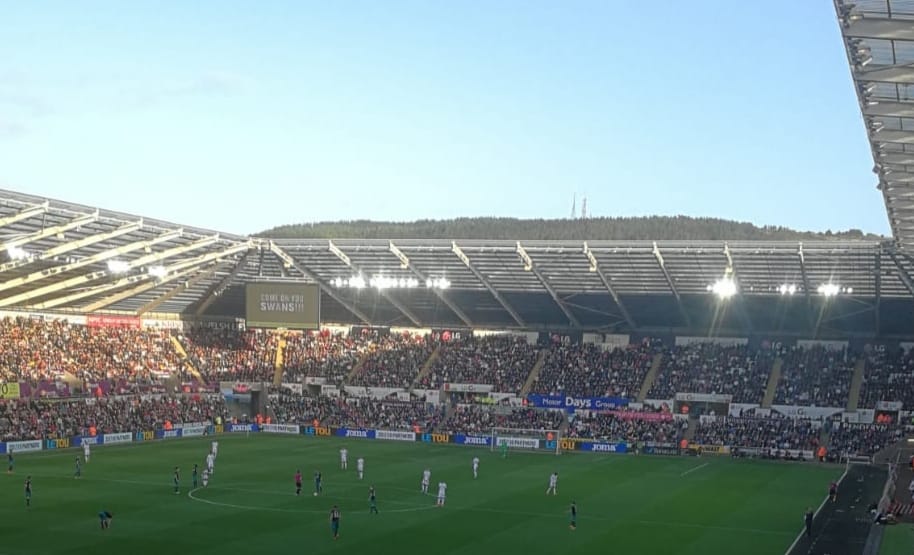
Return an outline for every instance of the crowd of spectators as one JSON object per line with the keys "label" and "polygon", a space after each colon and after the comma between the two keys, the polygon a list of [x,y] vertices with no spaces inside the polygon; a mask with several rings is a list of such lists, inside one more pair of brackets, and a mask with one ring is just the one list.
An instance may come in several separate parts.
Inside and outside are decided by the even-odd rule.
{"label": "crowd of spectators", "polygon": [[319,333],[311,334],[290,334],[285,337],[286,344],[283,352],[284,382],[300,383],[303,377],[322,377],[334,384],[340,384],[357,364],[360,358],[371,342],[359,335],[350,335],[323,330]]}
{"label": "crowd of spectators", "polygon": [[632,418],[623,418],[616,414],[595,412],[585,416],[575,416],[567,432],[567,437],[612,441],[671,443],[678,443],[688,426],[688,420],[652,420]]}
{"label": "crowd of spectators", "polygon": [[438,358],[432,366],[428,374],[421,379],[419,386],[424,389],[438,389],[445,383],[474,384],[485,384],[494,386],[495,391],[516,393],[520,391],[536,362],[538,354],[536,348],[520,336],[495,336],[479,337],[469,336],[465,338],[441,344]]}
{"label": "crowd of spectators", "polygon": [[457,405],[438,430],[451,433],[481,434],[485,435],[491,433],[493,428],[511,428],[533,430],[558,430],[565,421],[565,414],[559,411],[479,405]]}
{"label": "crowd of spectators", "polygon": [[715,419],[707,419],[699,423],[692,441],[704,445],[723,445],[732,447],[789,450],[814,450],[818,448],[821,429],[819,424],[807,419],[797,419],[772,416],[768,418],[730,417],[719,417]]}
{"label": "crowd of spectators", "polygon": [[856,456],[871,457],[891,444],[900,440],[903,435],[903,429],[897,426],[878,424],[864,424],[842,423],[835,423],[829,437],[829,457],[836,460],[844,456]]}
{"label": "crowd of spectators", "polygon": [[745,345],[726,346],[713,343],[700,343],[680,346],[668,350],[664,353],[662,364],[647,398],[660,399],[671,399],[678,393],[730,394],[736,403],[758,403],[762,401],[776,354],[773,349],[750,349]]}
{"label": "crowd of spectators", "polygon": [[903,410],[912,410],[914,406],[914,352],[901,350],[893,351],[874,349],[867,354],[864,377],[860,397],[860,407],[867,408],[875,408],[879,401],[899,402],[903,403]]}
{"label": "crowd of spectators", "polygon": [[341,427],[414,431],[433,431],[441,422],[444,408],[422,402],[348,397],[313,397],[285,390],[270,400],[270,408],[277,422]]}
{"label": "crowd of spectators", "polygon": [[435,348],[435,344],[427,337],[403,333],[387,335],[374,339],[368,347],[369,353],[361,368],[351,381],[352,385],[370,387],[409,388],[424,365],[429,359]]}
{"label": "crowd of spectators", "polygon": [[279,338],[278,334],[255,330],[241,330],[230,328],[195,327],[185,331],[180,338],[191,362],[207,382],[224,381],[271,381],[274,375],[276,360],[276,351]]}
{"label": "crowd of spectators", "polygon": [[167,425],[182,423],[214,421],[227,418],[227,414],[223,399],[219,396],[201,396],[163,397],[153,398],[127,397],[86,400],[58,401],[13,400],[0,402],[0,430],[3,440],[20,440],[100,434],[122,432],[134,432],[161,429]]}
{"label": "crowd of spectators", "polygon": [[847,404],[856,359],[845,349],[831,349],[821,346],[804,348],[797,347],[789,349],[782,355],[783,361],[780,380],[777,386],[774,404],[844,408]]}
{"label": "crowd of spectators", "polygon": [[604,350],[602,346],[591,344],[554,344],[547,354],[545,364],[533,387],[532,392],[547,395],[563,395],[577,397],[613,397],[636,398],[653,360],[654,350],[646,345],[634,345],[624,348],[608,349]]}
{"label": "crowd of spectators", "polygon": [[171,342],[169,331],[153,329],[103,328],[72,324],[64,320],[52,320],[25,318],[0,319],[0,378],[4,381],[22,381],[36,385],[40,382],[61,381],[68,378],[90,383],[106,380],[127,380],[134,383],[152,383],[180,371],[181,361]]}

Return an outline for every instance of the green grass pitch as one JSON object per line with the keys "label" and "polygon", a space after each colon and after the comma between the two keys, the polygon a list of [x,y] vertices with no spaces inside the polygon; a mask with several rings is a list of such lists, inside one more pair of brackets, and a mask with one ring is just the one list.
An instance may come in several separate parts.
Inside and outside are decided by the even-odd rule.
{"label": "green grass pitch", "polygon": [[[221,435],[215,474],[208,488],[190,493],[192,464],[202,464],[211,438],[93,448],[91,463],[83,466],[83,479],[73,478],[75,450],[18,455],[15,474],[0,476],[1,555],[84,553],[130,555],[154,554],[305,553],[396,553],[400,555],[519,553],[570,554],[615,553],[665,553],[690,554],[731,553],[768,555],[784,553],[801,528],[804,509],[821,503],[829,483],[842,473],[837,467],[712,458],[687,458],[585,454],[546,455],[512,451],[506,460],[486,449],[374,441],[256,435],[244,436]],[[418,492],[424,467],[432,469],[432,494],[441,479],[449,483],[446,508],[435,508],[435,498]],[[339,541],[332,540],[327,512],[335,502],[343,510]],[[380,515],[368,514],[368,486],[376,485]],[[324,473],[324,495],[314,498],[312,474],[318,468]],[[32,509],[25,509],[23,485],[27,473],[33,477]],[[545,496],[549,473],[559,471],[558,496]],[[182,471],[181,495],[172,494],[172,468],[178,464]],[[96,515],[106,509],[115,515],[110,529],[102,532]],[[297,467],[305,474],[303,496],[295,497],[293,479]],[[574,499],[579,507],[578,529],[569,529],[569,505]],[[350,451],[349,471],[340,471],[338,450],[345,445]],[[366,460],[366,480],[358,481],[354,461],[361,456]],[[480,478],[472,479],[471,458],[480,456]]]}

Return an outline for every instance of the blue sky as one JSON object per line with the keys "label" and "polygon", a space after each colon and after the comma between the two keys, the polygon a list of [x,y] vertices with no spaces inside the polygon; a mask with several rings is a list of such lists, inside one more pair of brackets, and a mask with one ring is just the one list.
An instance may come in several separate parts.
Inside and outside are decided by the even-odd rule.
{"label": "blue sky", "polygon": [[598,216],[673,215],[714,216],[814,230],[857,228],[887,234],[888,227],[831,2],[827,0],[665,2],[524,0],[279,2],[17,2],[0,0],[0,187],[226,231],[247,233],[286,223],[359,218],[398,220],[468,216],[567,217],[574,194],[587,197],[591,213]]}

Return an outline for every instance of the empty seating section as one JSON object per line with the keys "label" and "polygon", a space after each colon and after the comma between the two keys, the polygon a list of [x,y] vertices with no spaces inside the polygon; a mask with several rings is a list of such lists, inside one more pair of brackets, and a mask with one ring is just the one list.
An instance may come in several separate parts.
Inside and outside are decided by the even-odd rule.
{"label": "empty seating section", "polygon": [[783,362],[781,377],[775,395],[775,404],[845,408],[847,404],[850,385],[853,375],[856,359],[844,349],[829,349],[819,346],[805,348],[796,348],[788,349],[782,354]]}
{"label": "empty seating section", "polygon": [[434,350],[434,344],[426,337],[407,334],[393,334],[375,339],[368,347],[368,356],[361,368],[351,383],[356,386],[377,387],[406,388],[410,386],[417,377],[422,367],[428,360]]}
{"label": "empty seating section", "polygon": [[664,353],[662,366],[647,397],[654,399],[671,399],[678,393],[730,394],[734,402],[745,403],[761,403],[775,357],[775,352],[768,349],[751,350],[746,346],[724,346],[712,343],[702,343],[673,347]]}
{"label": "empty seating section", "polygon": [[427,389],[438,389],[445,383],[474,384],[483,384],[492,385],[497,392],[519,392],[534,366],[538,355],[535,346],[528,344],[525,339],[514,336],[491,336],[480,338],[470,336],[465,339],[443,343],[437,359],[426,376],[421,380],[419,387]]}
{"label": "empty seating section", "polygon": [[653,360],[653,353],[650,347],[639,345],[620,349],[604,350],[601,346],[590,344],[557,344],[552,346],[546,356],[545,365],[532,388],[534,393],[550,395],[562,395],[578,397],[623,397],[634,398],[638,393]]}

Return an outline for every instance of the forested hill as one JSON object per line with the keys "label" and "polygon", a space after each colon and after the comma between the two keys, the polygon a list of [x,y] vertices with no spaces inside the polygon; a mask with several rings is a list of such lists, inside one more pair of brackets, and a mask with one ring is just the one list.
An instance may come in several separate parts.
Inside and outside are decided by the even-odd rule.
{"label": "forested hill", "polygon": [[274,238],[322,238],[445,239],[578,240],[793,240],[881,239],[878,235],[866,234],[856,229],[834,232],[802,232],[783,227],[769,226],[760,227],[749,223],[710,218],[674,217],[652,216],[625,218],[554,219],[473,218],[463,218],[448,220],[422,220],[411,222],[379,222],[363,220],[290,225],[280,226],[264,232],[258,236]]}

